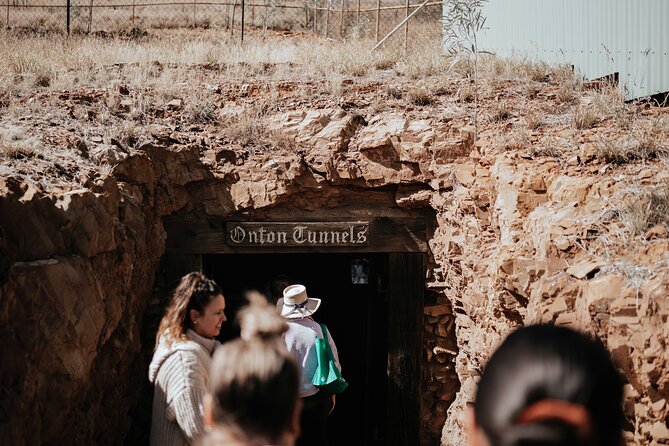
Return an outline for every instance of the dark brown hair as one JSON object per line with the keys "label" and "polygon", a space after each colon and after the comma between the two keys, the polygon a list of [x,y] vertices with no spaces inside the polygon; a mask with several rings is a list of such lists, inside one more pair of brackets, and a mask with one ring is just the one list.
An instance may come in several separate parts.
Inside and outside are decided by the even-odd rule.
{"label": "dark brown hair", "polygon": [[[478,387],[474,409],[476,422],[481,428],[492,446],[613,446],[621,444],[624,418],[622,410],[622,380],[608,352],[600,342],[582,333],[567,328],[548,325],[535,325],[522,328],[509,335],[492,356],[483,373]],[[592,432],[589,438],[584,438],[575,425],[555,417],[526,423],[518,422],[519,416],[529,407],[545,400],[551,400],[568,403],[584,408],[589,416]]]}
{"label": "dark brown hair", "polygon": [[191,310],[195,310],[203,314],[205,308],[215,296],[222,295],[222,290],[214,281],[209,279],[200,272],[192,272],[182,277],[179,284],[173,292],[170,303],[160,323],[157,335],[157,343],[163,336],[166,343],[169,344],[176,340],[185,339],[186,330],[193,328],[192,322],[189,315]]}
{"label": "dark brown hair", "polygon": [[223,428],[237,439],[248,444],[270,444],[280,438],[282,434],[290,429],[298,399],[298,389],[299,377],[297,366],[293,358],[286,349],[281,336],[287,329],[287,323],[268,305],[255,304],[240,312],[239,319],[244,337],[227,343],[218,349],[214,355],[210,376],[210,393],[212,401],[212,417],[216,425]]}

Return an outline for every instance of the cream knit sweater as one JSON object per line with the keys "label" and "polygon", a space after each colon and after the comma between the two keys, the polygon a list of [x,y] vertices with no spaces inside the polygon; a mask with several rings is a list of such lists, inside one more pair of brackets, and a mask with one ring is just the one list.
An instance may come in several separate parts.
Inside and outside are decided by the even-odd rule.
{"label": "cream knit sweater", "polygon": [[150,445],[155,446],[191,446],[204,432],[202,401],[208,386],[209,370],[211,363],[211,355],[220,342],[203,337],[191,330],[187,330],[187,340],[175,341],[169,346],[161,338],[149,368],[149,379],[155,386],[153,404]]}

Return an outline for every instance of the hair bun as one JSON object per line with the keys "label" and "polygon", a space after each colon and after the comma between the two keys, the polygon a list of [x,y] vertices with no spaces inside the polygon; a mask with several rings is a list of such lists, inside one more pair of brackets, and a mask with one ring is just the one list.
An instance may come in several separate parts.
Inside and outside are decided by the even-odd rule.
{"label": "hair bun", "polygon": [[254,299],[248,299],[252,302],[238,314],[238,319],[241,330],[241,336],[244,340],[248,341],[252,339],[272,340],[280,337],[288,330],[288,326],[284,318],[277,314],[275,309],[269,305],[264,300]]}

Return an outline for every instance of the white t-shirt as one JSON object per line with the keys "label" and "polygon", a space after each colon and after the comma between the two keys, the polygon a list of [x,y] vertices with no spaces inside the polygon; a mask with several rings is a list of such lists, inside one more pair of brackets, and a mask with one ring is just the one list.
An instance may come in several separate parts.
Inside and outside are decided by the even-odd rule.
{"label": "white t-shirt", "polygon": [[[299,395],[302,398],[314,395],[318,392],[318,388],[312,385],[312,378],[318,366],[316,352],[314,348],[315,339],[324,337],[320,325],[309,317],[302,319],[288,319],[289,330],[284,334],[284,339],[288,350],[295,358],[297,362],[301,376],[300,382]],[[341,370],[337,349],[330,330],[328,328],[328,340],[333,353],[336,365]]]}

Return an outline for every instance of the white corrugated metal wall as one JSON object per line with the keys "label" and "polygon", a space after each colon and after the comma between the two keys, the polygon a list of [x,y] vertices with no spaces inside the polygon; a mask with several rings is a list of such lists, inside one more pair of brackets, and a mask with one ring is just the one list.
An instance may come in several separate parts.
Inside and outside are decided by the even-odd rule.
{"label": "white corrugated metal wall", "polygon": [[504,56],[526,57],[552,63],[571,63],[589,80],[617,72],[629,99],[669,91],[669,0],[489,0],[483,11],[486,21],[486,30],[479,36],[480,48]]}

